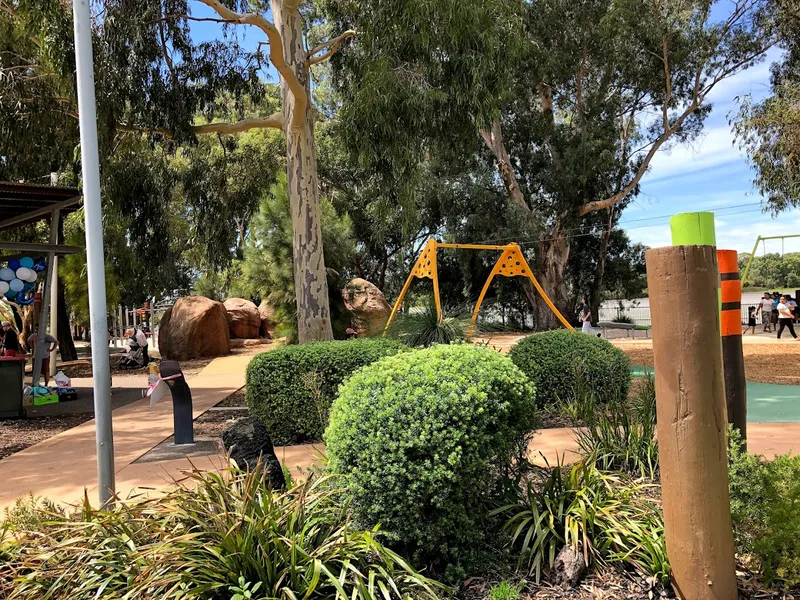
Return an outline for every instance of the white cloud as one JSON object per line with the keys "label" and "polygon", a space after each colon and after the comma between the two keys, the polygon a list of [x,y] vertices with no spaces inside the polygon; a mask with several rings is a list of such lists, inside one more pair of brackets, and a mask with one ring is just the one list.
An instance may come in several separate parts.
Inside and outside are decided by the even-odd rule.
{"label": "white cloud", "polygon": [[740,151],[733,143],[733,136],[729,127],[725,125],[707,129],[705,133],[697,140],[691,143],[678,145],[669,150],[657,153],[651,161],[651,169],[642,182],[652,183],[661,182],[665,180],[677,180],[686,174],[711,169],[729,163],[742,161],[744,157]]}

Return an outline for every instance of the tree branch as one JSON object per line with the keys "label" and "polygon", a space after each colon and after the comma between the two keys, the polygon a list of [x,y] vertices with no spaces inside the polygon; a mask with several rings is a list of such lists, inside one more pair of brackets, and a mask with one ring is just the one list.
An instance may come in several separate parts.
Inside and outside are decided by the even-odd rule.
{"label": "tree branch", "polygon": [[[326,60],[337,51],[344,40],[355,36],[356,34],[355,30],[348,30],[340,35],[319,45],[310,51],[307,55],[307,64],[310,66],[317,64]],[[327,48],[329,50],[320,56],[314,56],[318,53]]]}
{"label": "tree branch", "polygon": [[[237,13],[227,8],[218,0],[198,0],[215,10],[220,16],[228,22],[236,24],[244,24],[256,26],[266,34],[270,44],[270,60],[286,83],[295,100],[291,118],[290,128],[293,133],[301,130],[305,121],[305,116],[308,99],[304,87],[300,82],[294,72],[285,61],[283,41],[275,25],[259,14],[253,13]],[[290,1],[286,0],[283,8],[290,10]]]}
{"label": "tree branch", "polygon": [[498,168],[507,190],[512,201],[527,212],[531,212],[525,200],[511,165],[511,161],[503,142],[501,126],[499,118],[495,118],[492,122],[492,127],[491,132],[484,128],[479,129],[481,135],[486,145],[493,153],[498,163]]}
{"label": "tree branch", "polygon": [[270,128],[284,130],[284,120],[281,112],[277,112],[267,117],[253,118],[245,119],[231,123],[213,123],[193,126],[191,129],[197,135],[216,133],[224,135],[228,135],[248,131],[253,129]]}

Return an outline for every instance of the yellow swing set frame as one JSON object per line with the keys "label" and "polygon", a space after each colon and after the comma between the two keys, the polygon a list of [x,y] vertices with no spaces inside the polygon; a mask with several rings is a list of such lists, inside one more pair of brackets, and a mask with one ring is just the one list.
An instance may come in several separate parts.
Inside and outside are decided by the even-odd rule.
{"label": "yellow swing set frame", "polygon": [[420,256],[415,263],[394,305],[384,330],[385,335],[397,312],[412,282],[416,278],[422,279],[426,278],[431,279],[433,283],[434,299],[438,318],[442,320],[442,315],[439,288],[437,261],[437,248],[480,250],[494,250],[502,252],[484,285],[473,311],[467,337],[471,338],[480,308],[491,283],[495,276],[513,277],[518,276],[527,277],[532,283],[547,305],[567,329],[575,330],[554,305],[534,276],[518,244],[512,243],[504,245],[461,244],[441,243],[432,238],[427,241]]}

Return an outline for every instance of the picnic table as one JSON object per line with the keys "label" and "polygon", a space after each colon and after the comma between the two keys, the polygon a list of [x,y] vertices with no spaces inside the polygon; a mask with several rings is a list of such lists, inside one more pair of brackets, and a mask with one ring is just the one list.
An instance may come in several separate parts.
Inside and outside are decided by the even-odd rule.
{"label": "picnic table", "polygon": [[645,338],[649,338],[650,325],[642,325],[630,323],[614,322],[603,321],[598,322],[597,327],[602,330],[604,338],[606,335],[606,331],[609,329],[625,330],[627,337],[635,336],[635,331],[645,331]]}

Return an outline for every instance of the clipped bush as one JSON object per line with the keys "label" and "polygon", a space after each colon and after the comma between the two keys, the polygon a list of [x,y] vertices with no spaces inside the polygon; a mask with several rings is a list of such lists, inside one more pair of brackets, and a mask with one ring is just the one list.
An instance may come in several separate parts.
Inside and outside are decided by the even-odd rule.
{"label": "clipped bush", "polygon": [[354,340],[322,342],[283,347],[257,356],[252,360],[247,370],[246,400],[251,413],[265,424],[274,444],[283,445],[321,440],[328,421],[329,410],[342,382],[358,369],[384,357],[400,352],[406,348],[398,341],[381,339]]}
{"label": "clipped bush", "polygon": [[535,390],[529,379],[506,358],[486,348],[463,345],[440,345],[387,358],[359,371],[344,385],[332,408],[330,424],[325,435],[330,471],[345,475],[356,526],[367,528],[380,524],[388,544],[418,563],[439,568],[471,566],[478,558],[476,551],[481,545],[481,526],[490,511],[486,504],[495,495],[515,456],[520,456],[535,425]]}
{"label": "clipped bush", "polygon": [[536,384],[538,405],[542,406],[569,401],[580,384],[593,391],[596,398],[601,403],[614,399],[626,397],[631,379],[629,360],[625,354],[606,340],[581,333],[564,330],[556,330],[529,336],[523,339],[510,350],[509,357]]}

